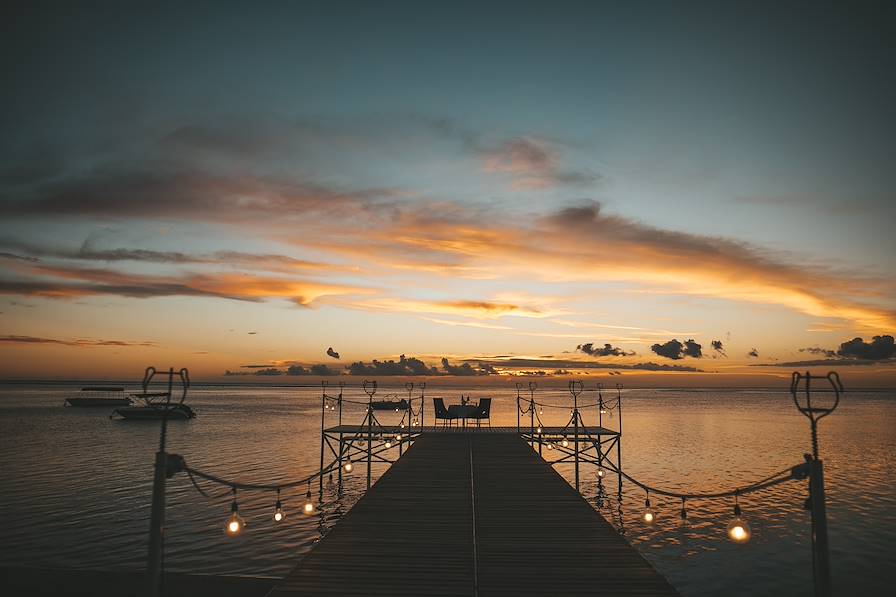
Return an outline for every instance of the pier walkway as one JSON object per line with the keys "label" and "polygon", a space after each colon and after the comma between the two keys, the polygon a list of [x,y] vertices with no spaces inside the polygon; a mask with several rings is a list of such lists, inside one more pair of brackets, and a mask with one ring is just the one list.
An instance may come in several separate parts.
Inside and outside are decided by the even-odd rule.
{"label": "pier walkway", "polygon": [[268,597],[291,597],[300,595],[383,596],[462,595],[481,597],[500,595],[528,596],[629,595],[646,597],[678,595],[668,582],[546,462],[516,433],[458,432],[421,434],[407,451],[271,592]]}

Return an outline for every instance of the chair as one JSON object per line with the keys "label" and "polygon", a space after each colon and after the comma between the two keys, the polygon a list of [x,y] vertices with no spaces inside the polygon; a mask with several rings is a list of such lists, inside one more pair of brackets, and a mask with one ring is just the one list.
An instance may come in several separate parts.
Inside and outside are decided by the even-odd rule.
{"label": "chair", "polygon": [[451,415],[446,407],[442,398],[433,398],[434,410],[435,414],[436,424],[439,420],[443,420],[443,426],[451,423],[449,422],[455,418]]}
{"label": "chair", "polygon": [[481,426],[481,422],[485,421],[490,428],[490,410],[491,398],[481,398],[478,404],[475,412],[471,418],[475,418],[477,422],[477,427]]}

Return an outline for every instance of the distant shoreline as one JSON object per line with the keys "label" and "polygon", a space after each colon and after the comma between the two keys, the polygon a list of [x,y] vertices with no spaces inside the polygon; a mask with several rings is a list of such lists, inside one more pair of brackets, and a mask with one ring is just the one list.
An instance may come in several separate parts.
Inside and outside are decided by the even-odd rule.
{"label": "distant shoreline", "polygon": [[[521,382],[525,387],[529,381],[535,381],[541,390],[563,390],[567,388],[568,378],[501,377],[487,376],[466,377],[462,376],[412,377],[397,376],[370,377],[377,380],[381,390],[393,391],[397,388],[404,391],[404,383],[411,382],[415,384],[414,393],[420,392],[419,382],[427,383],[426,392],[457,387],[479,386],[515,390],[514,383]],[[692,386],[652,385],[624,379],[615,380],[611,383],[604,383],[604,392],[615,391],[615,381],[623,383],[623,390],[651,390],[661,392],[754,391],[771,391],[789,393],[789,385],[782,383],[771,385],[696,385]],[[0,385],[17,386],[42,385],[47,386],[116,385],[135,390],[141,386],[139,380],[85,378],[81,379],[14,379],[0,379]],[[290,384],[271,381],[254,377],[246,381],[216,381],[210,380],[192,381],[191,387],[195,389],[212,387],[257,388],[321,388],[320,379],[316,382]],[[346,389],[361,389],[364,376],[340,376],[332,378],[321,378],[329,382],[328,392],[338,391],[338,381],[344,381]],[[896,393],[896,388],[885,386],[872,386],[848,385],[847,390],[875,393]],[[597,381],[585,379],[587,391],[593,391]]]}

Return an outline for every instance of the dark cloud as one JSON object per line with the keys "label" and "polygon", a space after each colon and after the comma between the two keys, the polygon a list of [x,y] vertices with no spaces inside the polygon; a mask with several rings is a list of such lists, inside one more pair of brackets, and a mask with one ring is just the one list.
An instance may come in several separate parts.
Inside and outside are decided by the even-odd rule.
{"label": "dark cloud", "polygon": [[711,343],[712,349],[717,353],[723,356],[727,356],[723,347],[723,344],[721,340],[712,340]]}
{"label": "dark cloud", "polygon": [[479,363],[478,368],[474,368],[470,362],[464,362],[460,365],[451,365],[447,358],[442,357],[441,361],[443,369],[448,375],[461,376],[496,375],[498,372],[492,365]]}
{"label": "dark cloud", "polygon": [[267,368],[263,369],[259,369],[253,372],[253,375],[260,376],[279,376],[284,374],[284,372],[278,369],[274,368]]}
{"label": "dark cloud", "polygon": [[692,339],[689,339],[682,343],[675,338],[665,343],[661,344],[658,343],[651,346],[651,350],[658,355],[667,358],[675,360],[681,359],[685,357],[698,358],[702,358],[702,346]]}
{"label": "dark cloud", "polygon": [[40,260],[38,258],[31,256],[26,256],[20,255],[13,253],[8,252],[0,251],[0,258],[4,259],[13,260],[25,261],[32,262],[37,262]]}
{"label": "dark cloud", "polygon": [[598,357],[611,356],[631,356],[635,355],[635,351],[628,352],[618,347],[614,347],[610,344],[606,343],[601,347],[595,347],[593,343],[587,343],[576,346],[576,350],[585,354]]}
{"label": "dark cloud", "polygon": [[805,347],[798,350],[800,352],[804,352],[812,354],[822,355],[829,358],[833,358],[837,356],[837,352],[833,350],[829,349],[825,349],[820,347]]}
{"label": "dark cloud", "polygon": [[852,359],[871,360],[887,360],[896,357],[896,345],[894,345],[894,337],[890,335],[880,335],[873,337],[871,342],[864,342],[862,338],[858,337],[842,343],[837,353],[841,357]]}
{"label": "dark cloud", "polygon": [[325,364],[316,364],[306,368],[300,365],[295,364],[288,367],[286,371],[286,375],[295,376],[311,375],[314,376],[335,376],[340,374],[339,371],[331,368]]}
{"label": "dark cloud", "polygon": [[156,347],[157,343],[148,341],[137,341],[80,339],[68,340],[49,338],[18,335],[6,335],[0,337],[0,343],[21,344],[52,344],[77,347],[113,346],[118,347]]}
{"label": "dark cloud", "polygon": [[384,361],[373,360],[369,365],[361,361],[350,364],[348,370],[351,375],[384,376],[404,376],[437,375],[439,374],[435,367],[429,367],[422,361],[413,357],[408,358],[404,355],[400,355],[399,361],[388,360]]}
{"label": "dark cloud", "polygon": [[333,358],[338,360],[340,357],[339,353],[335,351],[332,347],[330,347],[326,350],[326,354]]}
{"label": "dark cloud", "polygon": [[758,350],[756,348],[752,348],[747,354],[748,357],[754,358],[758,358],[759,356]]}
{"label": "dark cloud", "polygon": [[190,254],[174,251],[162,251],[134,248],[96,248],[93,238],[87,238],[78,249],[42,246],[11,239],[0,239],[0,245],[17,253],[0,251],[0,258],[37,262],[44,258],[84,261],[118,262],[127,261],[179,265],[216,265],[232,267],[244,267],[276,272],[289,272],[307,270],[332,270],[345,269],[334,265],[298,259],[280,254],[258,254],[233,251],[218,251],[206,254]]}

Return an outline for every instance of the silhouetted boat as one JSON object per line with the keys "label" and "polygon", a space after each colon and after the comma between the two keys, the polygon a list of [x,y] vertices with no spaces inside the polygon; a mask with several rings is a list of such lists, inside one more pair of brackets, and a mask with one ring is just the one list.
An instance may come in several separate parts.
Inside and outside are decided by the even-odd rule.
{"label": "silhouetted boat", "polygon": [[109,418],[117,416],[130,420],[159,420],[167,416],[168,420],[179,419],[190,419],[195,417],[196,413],[188,406],[182,403],[169,403],[169,392],[160,392],[150,393],[145,392],[141,393],[131,394],[131,398],[143,401],[143,404],[127,406],[114,409]]}
{"label": "silhouetted boat", "polygon": [[99,407],[122,406],[128,406],[132,404],[132,399],[124,394],[124,388],[115,386],[91,386],[81,388],[79,395],[74,397],[66,398],[64,402],[64,406],[79,407]]}
{"label": "silhouetted boat", "polygon": [[408,401],[404,399],[399,400],[389,400],[375,401],[371,402],[371,406],[372,410],[408,410]]}

